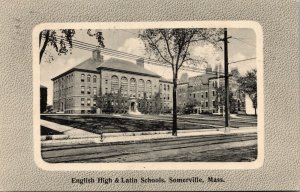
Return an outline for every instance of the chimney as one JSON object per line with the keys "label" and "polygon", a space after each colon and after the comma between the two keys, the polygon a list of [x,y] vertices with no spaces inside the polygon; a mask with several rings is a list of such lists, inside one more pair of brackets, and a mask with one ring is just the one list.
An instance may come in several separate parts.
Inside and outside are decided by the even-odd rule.
{"label": "chimney", "polygon": [[144,69],[144,59],[142,58],[140,58],[136,60],[136,64],[139,66],[143,67]]}
{"label": "chimney", "polygon": [[103,60],[103,56],[101,55],[100,48],[98,45],[94,51],[93,49],[93,53],[92,57],[93,55],[93,60],[97,62],[102,62]]}
{"label": "chimney", "polygon": [[206,74],[211,73],[212,73],[212,68],[210,64],[207,64],[206,73]]}

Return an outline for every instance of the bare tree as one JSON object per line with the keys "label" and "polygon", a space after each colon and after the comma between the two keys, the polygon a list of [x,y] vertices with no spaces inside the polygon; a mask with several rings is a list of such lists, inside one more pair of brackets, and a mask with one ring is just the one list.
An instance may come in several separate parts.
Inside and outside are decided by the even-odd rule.
{"label": "bare tree", "polygon": [[191,53],[192,49],[195,45],[202,45],[211,43],[212,44],[219,48],[219,37],[223,34],[223,30],[221,29],[193,28],[185,29],[147,29],[142,31],[139,36],[143,41],[145,45],[146,51],[149,53],[153,53],[159,61],[171,65],[172,69],[173,81],[173,124],[172,135],[177,136],[177,106],[176,101],[177,93],[178,73],[182,66],[194,65],[194,66],[205,62],[205,58],[197,58]]}

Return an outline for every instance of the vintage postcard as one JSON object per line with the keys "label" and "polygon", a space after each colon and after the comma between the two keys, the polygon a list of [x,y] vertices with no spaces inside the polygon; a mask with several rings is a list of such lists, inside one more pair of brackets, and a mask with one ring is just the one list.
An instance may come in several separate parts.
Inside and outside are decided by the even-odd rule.
{"label": "vintage postcard", "polygon": [[0,191],[244,191],[299,190],[299,129],[300,125],[299,56],[299,2],[295,0],[286,1],[274,0],[237,1],[171,0],[150,1],[128,0],[124,1],[100,0],[78,1],[58,0],[29,1],[3,0],[0,9],[1,106],[0,163]]}
{"label": "vintage postcard", "polygon": [[47,23],[36,26],[33,32],[34,104],[34,139],[35,161],[40,168],[50,170],[154,170],[225,169],[254,169],[262,166],[264,153],[263,96],[263,56],[262,52],[263,42],[263,31],[258,23],[249,21],[215,22],[198,22],[88,23]]}

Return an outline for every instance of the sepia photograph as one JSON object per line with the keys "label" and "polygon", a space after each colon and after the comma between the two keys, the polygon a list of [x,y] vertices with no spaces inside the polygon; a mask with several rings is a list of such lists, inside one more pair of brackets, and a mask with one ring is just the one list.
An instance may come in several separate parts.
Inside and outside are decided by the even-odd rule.
{"label": "sepia photograph", "polygon": [[38,59],[40,82],[39,120],[40,124],[36,129],[41,159],[49,165],[58,164],[72,164],[104,163],[108,165],[112,163],[192,163],[224,163],[228,162],[241,163],[257,162],[259,145],[258,138],[262,125],[258,123],[259,111],[262,107],[259,102],[258,85],[258,70],[261,70],[257,51],[263,44],[257,45],[258,39],[255,27],[227,27],[222,25],[211,27],[189,27],[178,25],[168,27],[143,24],[141,28],[138,24],[132,27],[86,28],[77,25],[72,28],[68,26],[48,29],[44,28],[33,34],[34,38],[38,38],[38,48],[35,54]]}
{"label": "sepia photograph", "polygon": [[83,0],[79,1],[59,0],[30,0],[25,2],[17,0],[4,0],[0,9],[1,106],[0,163],[0,191],[295,191],[299,190],[299,138],[300,117],[299,46],[299,0],[280,1],[192,0],[187,1],[173,0],[125,0]]}

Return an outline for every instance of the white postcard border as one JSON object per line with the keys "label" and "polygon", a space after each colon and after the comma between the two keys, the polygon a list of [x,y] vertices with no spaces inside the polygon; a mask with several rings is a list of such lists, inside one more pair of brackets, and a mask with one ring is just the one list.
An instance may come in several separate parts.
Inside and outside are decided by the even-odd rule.
{"label": "white postcard border", "polygon": [[[36,26],[33,30],[32,37],[33,47],[32,51],[33,59],[33,141],[33,147],[34,159],[38,167],[44,170],[53,171],[96,171],[119,170],[212,170],[257,169],[263,166],[264,158],[264,91],[263,60],[263,33],[261,25],[257,22],[251,21],[171,21],[166,22],[106,22],[58,23],[43,23]],[[166,162],[144,163],[56,163],[48,163],[43,160],[41,154],[40,123],[40,105],[39,101],[40,95],[40,76],[39,53],[39,32],[45,29],[63,29],[61,28],[84,29],[132,29],[155,28],[250,28],[254,30],[256,34],[256,44],[257,84],[258,102],[260,106],[257,112],[258,116],[257,121],[257,131],[258,155],[256,160],[252,162],[184,162]]]}

